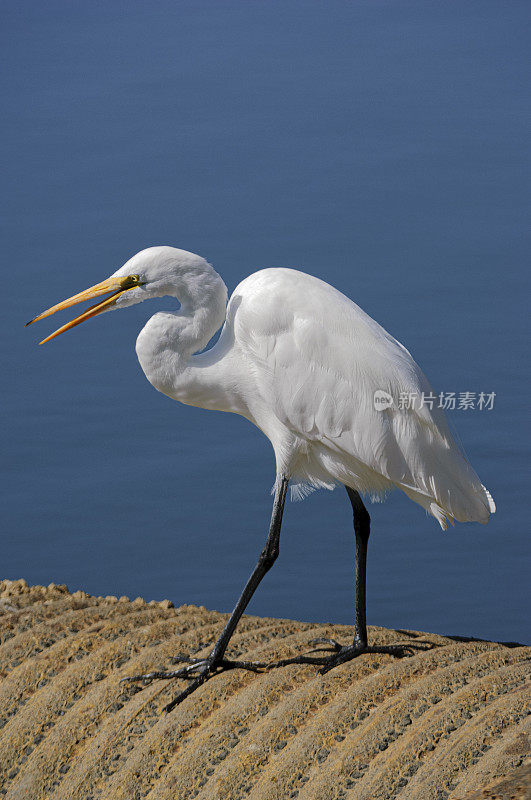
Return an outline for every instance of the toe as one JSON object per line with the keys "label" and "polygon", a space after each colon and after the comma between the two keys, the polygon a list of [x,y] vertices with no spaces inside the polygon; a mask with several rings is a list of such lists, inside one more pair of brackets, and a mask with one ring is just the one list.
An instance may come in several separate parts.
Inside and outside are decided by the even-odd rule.
{"label": "toe", "polygon": [[200,676],[190,683],[187,688],[180,693],[171,701],[163,708],[163,712],[170,712],[178,705],[187,697],[191,694],[200,686],[205,682],[207,676],[205,674],[204,676]]}
{"label": "toe", "polygon": [[311,640],[309,642],[310,645],[321,644],[327,644],[331,646],[335,651],[339,651],[342,649],[342,645],[334,639],[328,638],[319,637]]}
{"label": "toe", "polygon": [[225,669],[242,669],[254,672],[261,672],[269,666],[266,662],[257,662],[239,661],[227,659],[223,659],[221,663],[221,667]]}

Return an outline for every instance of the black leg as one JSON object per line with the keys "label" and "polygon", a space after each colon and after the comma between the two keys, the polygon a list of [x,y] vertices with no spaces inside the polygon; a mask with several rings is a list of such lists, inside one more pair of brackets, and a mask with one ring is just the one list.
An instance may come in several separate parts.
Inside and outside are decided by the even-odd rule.
{"label": "black leg", "polygon": [[211,655],[218,659],[222,659],[231,637],[241,617],[260,582],[273,565],[278,557],[281,526],[288,483],[288,478],[281,477],[276,489],[269,532],[265,546],[260,555],[258,562],[245,587],[225,627],[215,645]]}
{"label": "black leg", "polygon": [[266,663],[258,663],[228,660],[224,658],[226,649],[239,621],[261,580],[273,565],[278,556],[281,525],[289,478],[282,476],[277,482],[269,533],[264,548],[259,557],[258,562],[247,583],[226,625],[208,657],[204,659],[196,659],[183,656],[179,656],[173,659],[174,663],[187,662],[187,666],[174,671],[153,672],[124,679],[126,681],[178,678],[190,678],[192,681],[188,687],[166,706],[164,710],[170,711],[185,698],[215,673],[229,669],[242,668],[257,671],[268,666]]}
{"label": "black leg", "polygon": [[358,492],[349,487],[345,487],[352,506],[356,546],[355,630],[353,643],[347,646],[343,646],[335,640],[322,638],[311,640],[310,644],[328,644],[334,652],[328,656],[318,656],[302,655],[276,662],[271,666],[282,666],[295,663],[317,664],[323,668],[319,671],[323,674],[339,664],[346,662],[365,652],[381,652],[399,656],[411,654],[413,648],[398,646],[368,646],[366,618],[366,575],[367,549],[370,532],[370,516]]}
{"label": "black leg", "polygon": [[354,645],[365,648],[367,647],[366,607],[366,577],[367,547],[370,534],[370,516],[358,492],[346,486],[347,493],[353,509],[353,519],[356,542],[356,597]]}

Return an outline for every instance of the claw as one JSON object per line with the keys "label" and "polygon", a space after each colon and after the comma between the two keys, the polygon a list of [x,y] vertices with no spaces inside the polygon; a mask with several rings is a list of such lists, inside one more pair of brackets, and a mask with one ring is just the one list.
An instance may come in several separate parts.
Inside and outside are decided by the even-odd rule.
{"label": "claw", "polygon": [[385,646],[374,646],[369,649],[370,652],[377,653],[382,653],[394,655],[398,657],[403,657],[407,655],[414,655],[415,650],[423,649],[418,647],[414,647],[410,645],[389,645]]}
{"label": "claw", "polygon": [[219,662],[211,662],[207,659],[205,660],[195,660],[196,663],[190,664],[190,666],[182,669],[191,670],[200,666],[204,667],[198,676],[194,678],[187,688],[185,689],[164,707],[163,711],[167,713],[171,711],[187,697],[219,670],[227,670],[239,668],[255,672],[260,672],[268,666],[266,663],[258,662],[234,661],[227,659],[223,659]]}
{"label": "claw", "polygon": [[269,668],[276,668],[296,664],[316,665],[321,667],[317,673],[323,675],[333,668],[354,658],[364,653],[383,653],[401,657],[414,654],[416,648],[415,645],[393,645],[369,646],[362,644],[355,644],[348,646],[343,646],[334,639],[322,638],[310,640],[309,644],[328,644],[333,647],[333,651],[330,655],[312,656],[311,653],[319,652],[320,647],[307,653],[273,662],[268,665]]}
{"label": "claw", "polygon": [[317,644],[330,644],[335,651],[341,651],[342,645],[335,640],[330,638],[318,637],[320,638],[311,639],[309,642],[310,645]]}
{"label": "claw", "polygon": [[179,655],[172,659],[172,663],[187,662],[186,665],[176,670],[168,671],[153,671],[149,673],[130,676],[121,679],[120,683],[140,681],[150,681],[158,679],[169,679],[178,678],[189,680],[191,684],[164,707],[163,711],[168,712],[180,703],[207,680],[218,672],[239,668],[255,672],[260,672],[269,666],[264,662],[239,661],[226,659],[216,660],[211,656],[202,659]]}
{"label": "claw", "polygon": [[203,665],[207,665],[208,661],[203,659],[201,660],[197,659],[192,663],[173,671],[154,671],[149,673],[130,676],[121,679],[119,683],[131,682],[143,680],[148,680],[182,678],[190,678],[189,673]]}
{"label": "claw", "polygon": [[188,673],[192,672],[203,667],[208,667],[209,663],[207,659],[195,659],[190,661],[187,665],[176,671],[188,675]]}

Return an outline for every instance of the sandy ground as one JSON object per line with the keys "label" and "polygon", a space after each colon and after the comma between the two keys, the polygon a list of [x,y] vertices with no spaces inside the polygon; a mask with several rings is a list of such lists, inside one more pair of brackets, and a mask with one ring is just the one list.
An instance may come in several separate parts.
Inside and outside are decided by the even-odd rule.
{"label": "sandy ground", "polygon": [[[66,586],[30,587],[22,580],[0,581],[0,795],[11,800],[141,800],[189,800],[283,800],[288,797],[303,800],[447,800],[522,800],[531,796],[529,693],[531,648],[478,641],[459,641],[425,633],[369,628],[370,643],[408,643],[415,648],[412,656],[401,658],[369,653],[320,677],[314,667],[293,665],[257,674],[236,670],[215,676],[168,715],[160,711],[185,683],[159,680],[143,685],[119,684],[120,677],[169,666],[173,655],[184,652],[206,654],[227,616],[192,606],[173,607],[168,601],[146,603],[142,598],[91,597],[83,592],[68,593]],[[349,627],[244,616],[232,642],[232,654],[264,662],[309,650],[308,640],[325,635],[347,642],[353,633]]]}

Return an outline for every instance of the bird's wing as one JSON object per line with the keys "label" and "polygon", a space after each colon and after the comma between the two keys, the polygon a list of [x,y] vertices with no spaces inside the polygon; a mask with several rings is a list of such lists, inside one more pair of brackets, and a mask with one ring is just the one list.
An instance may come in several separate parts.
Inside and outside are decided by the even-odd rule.
{"label": "bird's wing", "polygon": [[[473,519],[484,521],[488,518],[489,498],[472,468],[453,439],[437,400],[420,405],[420,398],[434,397],[430,384],[408,351],[360,308],[337,290],[316,278],[294,270],[272,269],[255,273],[236,289],[229,308],[236,342],[247,361],[264,404],[288,430],[320,447],[328,473],[347,483],[346,469],[355,479],[359,490],[378,488],[377,476],[398,486],[433,513],[432,500],[449,516],[461,520]],[[389,394],[393,402],[388,408],[375,407],[375,393],[379,391]],[[402,408],[403,400],[409,396],[416,397],[413,409]]]}

